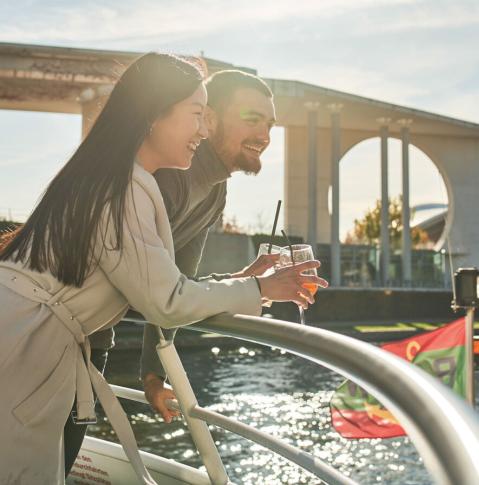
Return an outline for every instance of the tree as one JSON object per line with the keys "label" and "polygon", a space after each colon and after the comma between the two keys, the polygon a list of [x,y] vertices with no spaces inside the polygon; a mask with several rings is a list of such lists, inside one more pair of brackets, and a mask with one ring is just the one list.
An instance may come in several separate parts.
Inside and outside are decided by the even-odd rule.
{"label": "tree", "polygon": [[[362,219],[355,219],[353,230],[347,234],[345,242],[348,244],[358,244],[379,245],[380,241],[381,215],[381,201],[377,200],[374,207],[366,212]],[[396,198],[389,199],[389,235],[391,248],[394,250],[400,249],[403,229],[402,216],[402,197],[401,195]],[[411,241],[414,248],[426,247],[430,242],[426,232],[418,228],[411,228]]]}

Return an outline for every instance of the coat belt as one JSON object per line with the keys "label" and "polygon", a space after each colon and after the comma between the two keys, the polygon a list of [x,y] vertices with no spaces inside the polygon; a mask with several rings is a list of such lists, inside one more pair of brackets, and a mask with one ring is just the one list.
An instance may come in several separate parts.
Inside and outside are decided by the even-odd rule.
{"label": "coat belt", "polygon": [[152,485],[156,484],[142,462],[134,435],[127,416],[113,392],[101,373],[94,367],[90,360],[90,343],[79,322],[62,301],[62,297],[70,288],[65,286],[58,292],[52,295],[31,278],[9,266],[0,265],[0,283],[7,287],[16,293],[32,301],[48,306],[53,313],[74,337],[80,348],[76,361],[76,373],[77,419],[87,421],[95,418],[93,388],[97,395],[108,418],[118,437],[120,442],[138,477],[143,484]]}

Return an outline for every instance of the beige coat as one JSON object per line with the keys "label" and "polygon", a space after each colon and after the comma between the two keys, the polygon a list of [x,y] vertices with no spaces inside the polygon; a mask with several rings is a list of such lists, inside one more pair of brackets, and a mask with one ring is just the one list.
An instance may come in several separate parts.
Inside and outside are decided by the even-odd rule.
{"label": "beige coat", "polygon": [[117,401],[89,361],[88,335],[100,329],[115,325],[123,316],[129,305],[141,312],[147,320],[159,326],[170,327],[185,325],[222,312],[260,315],[261,299],[255,281],[251,279],[195,282],[185,278],[175,266],[171,231],[161,195],[154,178],[141,167],[135,163],[132,183],[126,199],[126,218],[123,254],[111,249],[113,240],[112,226],[104,216],[101,228],[105,243],[99,237],[95,249],[99,263],[80,288],[68,287],[57,281],[51,274],[34,272],[14,263],[0,262],[0,484],[36,485],[64,483],[62,431],[76,393],[78,402],[77,411],[80,418],[90,418],[93,412],[91,383],[95,389],[126,450],[144,483],[153,483],[138,461],[133,436]]}

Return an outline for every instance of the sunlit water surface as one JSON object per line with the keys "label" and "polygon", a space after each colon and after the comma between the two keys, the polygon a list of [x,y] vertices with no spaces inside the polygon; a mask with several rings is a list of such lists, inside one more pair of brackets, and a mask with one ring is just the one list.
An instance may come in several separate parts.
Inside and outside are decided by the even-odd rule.
{"label": "sunlit water surface", "polygon": [[[364,440],[347,440],[340,437],[331,426],[328,403],[334,389],[342,382],[343,378],[326,369],[278,350],[238,343],[236,348],[223,349],[216,347],[180,351],[181,357],[200,404],[274,435],[318,457],[357,481],[366,484],[380,483],[410,485],[432,483],[416,450],[407,438]],[[230,433],[211,426],[211,431],[231,480],[235,483],[248,485],[321,484],[320,480],[262,447]],[[183,420],[177,420],[167,426],[147,405],[121,400],[131,420],[140,448],[196,467],[202,465]],[[138,373],[139,352],[122,350],[111,352],[106,374],[110,383],[139,388]],[[100,411],[99,425],[90,426],[89,434],[105,439],[116,441],[116,437]]]}

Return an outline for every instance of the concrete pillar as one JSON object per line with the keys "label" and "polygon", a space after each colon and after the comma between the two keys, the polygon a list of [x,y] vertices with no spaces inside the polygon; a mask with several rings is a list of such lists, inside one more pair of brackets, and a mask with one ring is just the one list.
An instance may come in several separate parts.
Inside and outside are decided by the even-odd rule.
{"label": "concrete pillar", "polygon": [[389,234],[389,204],[388,181],[388,143],[390,118],[380,118],[376,121],[381,125],[380,129],[381,145],[381,214],[380,237],[380,265],[381,283],[383,287],[389,286],[390,245]]}
{"label": "concrete pillar", "polygon": [[310,101],[305,103],[308,116],[307,120],[308,136],[308,219],[307,242],[312,245],[314,252],[317,241],[317,123],[319,103]]}
{"label": "concrete pillar", "polygon": [[80,94],[79,100],[82,107],[82,139],[84,139],[90,130],[104,106],[113,88],[113,85],[103,85],[93,88],[88,88]]}
{"label": "concrete pillar", "polygon": [[403,224],[402,243],[402,282],[403,286],[407,287],[411,286],[412,280],[411,247],[410,220],[410,191],[409,162],[409,155],[410,127],[412,120],[408,119],[397,120],[401,126],[402,152],[402,220]]}
{"label": "concrete pillar", "polygon": [[309,215],[308,200],[308,141],[306,121],[304,119],[304,126],[291,126],[285,127],[285,156],[284,179],[284,199],[282,209],[284,216],[284,226],[288,235],[297,236],[301,237],[305,242],[307,239],[308,219]]}
{"label": "concrete pillar", "polygon": [[[477,266],[479,261],[479,230],[477,205],[478,201],[479,163],[479,136],[455,136],[451,134],[442,136],[435,134],[422,134],[414,133],[414,144],[431,158],[440,171],[446,185],[448,193],[448,210],[447,223],[444,236],[440,242],[448,253],[451,248],[453,268]],[[448,243],[444,237],[450,238]]]}
{"label": "concrete pillar", "polygon": [[341,286],[341,259],[340,232],[339,228],[340,224],[340,176],[339,167],[341,154],[340,147],[340,111],[344,105],[337,103],[333,103],[328,105],[331,115],[331,180],[332,196],[331,219],[331,240],[330,245],[331,253],[331,285],[334,287]]}

